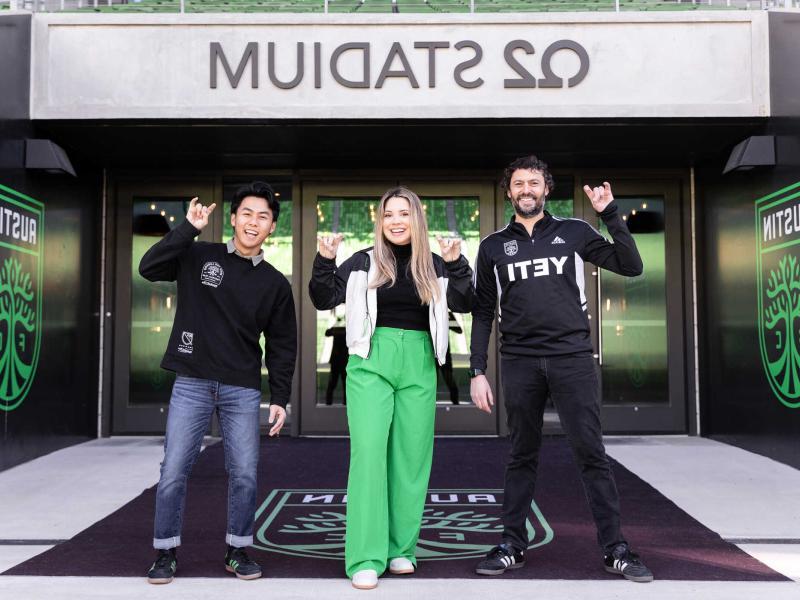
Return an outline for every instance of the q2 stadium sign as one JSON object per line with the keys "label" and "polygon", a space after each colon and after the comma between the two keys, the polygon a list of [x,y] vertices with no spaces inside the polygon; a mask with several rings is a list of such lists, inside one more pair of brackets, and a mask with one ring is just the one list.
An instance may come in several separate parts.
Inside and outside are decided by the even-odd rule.
{"label": "q2 stadium sign", "polygon": [[[469,89],[484,86],[485,80],[479,75],[485,49],[478,42],[470,40],[460,40],[451,45],[449,41],[420,41],[408,42],[392,41],[388,52],[378,54],[370,42],[346,42],[335,47],[328,56],[323,56],[321,42],[313,42],[308,50],[304,41],[296,42],[295,48],[278,47],[275,42],[260,43],[255,41],[248,42],[243,52],[235,52],[232,63],[221,42],[210,42],[210,88],[218,88],[220,67],[224,72],[231,87],[237,88],[248,70],[250,87],[259,89],[261,66],[266,63],[267,80],[276,88],[291,89],[301,84],[306,76],[307,62],[317,90],[323,87],[323,68],[336,83],[347,88],[382,88],[388,78],[405,78],[412,89],[419,89],[421,80],[428,88],[436,88],[437,55],[455,51],[462,59],[453,66],[451,76],[459,87]],[[572,40],[559,40],[548,44],[541,55],[540,70],[542,76],[538,78],[518,60],[518,55],[535,55],[536,49],[532,43],[522,38],[507,42],[503,52],[504,63],[516,76],[503,79],[503,88],[551,88],[574,87],[584,80],[589,70],[590,59],[585,47]],[[566,77],[555,73],[553,67],[554,54],[564,50],[573,51],[579,60],[577,71]],[[357,55],[358,65],[355,78],[345,77],[340,70],[340,60],[348,53]],[[294,76],[281,80],[277,74],[276,65],[281,57],[285,60],[294,56]],[[427,63],[423,73],[416,73],[408,58],[409,48],[427,55]],[[378,76],[372,81],[372,61],[378,61],[382,66]],[[307,59],[309,53],[313,54],[313,58]]]}
{"label": "q2 stadium sign", "polygon": [[[34,14],[31,102],[31,119],[383,119],[740,117],[769,115],[768,16],[757,11],[730,11],[709,17],[685,14],[532,14],[424,17],[411,15],[369,16],[217,14],[166,15]],[[86,35],[91,31],[92,61],[86,62]],[[715,60],[698,60],[698,56],[713,56]]]}

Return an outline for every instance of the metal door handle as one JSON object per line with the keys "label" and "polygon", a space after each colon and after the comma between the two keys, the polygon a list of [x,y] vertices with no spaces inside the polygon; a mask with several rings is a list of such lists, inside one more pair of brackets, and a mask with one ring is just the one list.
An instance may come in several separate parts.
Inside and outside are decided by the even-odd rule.
{"label": "metal door handle", "polygon": [[592,272],[592,274],[596,278],[597,294],[597,325],[596,323],[598,334],[598,353],[593,356],[597,359],[599,365],[602,366],[603,362],[602,330],[602,312],[603,308],[602,303],[601,278],[599,268]]}

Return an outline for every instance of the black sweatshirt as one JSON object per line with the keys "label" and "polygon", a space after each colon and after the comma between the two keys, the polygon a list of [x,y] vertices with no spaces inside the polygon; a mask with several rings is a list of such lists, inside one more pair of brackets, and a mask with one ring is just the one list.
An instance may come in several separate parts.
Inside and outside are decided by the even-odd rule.
{"label": "black sweatshirt", "polygon": [[184,221],[148,250],[140,262],[139,273],[149,281],[177,281],[178,299],[171,336],[161,366],[182,375],[212,380],[227,384],[260,390],[262,353],[259,343],[262,331],[266,338],[265,362],[268,369],[272,403],[285,407],[290,397],[296,354],[296,321],[292,291],[288,280],[268,262],[261,261],[254,265],[252,260],[229,252],[225,244],[192,241],[200,232],[189,221]]}
{"label": "black sweatshirt", "polygon": [[392,251],[396,262],[396,279],[394,285],[385,284],[377,290],[377,299],[378,313],[376,327],[390,327],[402,329],[426,331],[429,329],[429,306],[422,304],[409,270],[412,249],[410,244],[398,246],[387,241],[387,244]]}
{"label": "black sweatshirt", "polygon": [[476,286],[471,343],[471,367],[486,370],[487,348],[499,295],[499,328],[501,335],[501,352],[509,355],[550,356],[592,352],[585,290],[583,262],[588,262],[622,275],[635,276],[642,273],[642,261],[630,232],[619,214],[617,204],[613,202],[600,215],[615,243],[610,243],[595,229],[583,220],[553,217],[548,212],[534,227],[532,236],[513,218],[507,227],[487,236],[480,244],[475,268]]}

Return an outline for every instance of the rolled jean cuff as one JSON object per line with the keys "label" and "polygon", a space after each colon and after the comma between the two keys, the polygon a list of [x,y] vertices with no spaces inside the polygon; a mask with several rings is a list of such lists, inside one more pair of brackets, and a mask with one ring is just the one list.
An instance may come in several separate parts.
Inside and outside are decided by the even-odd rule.
{"label": "rolled jean cuff", "polygon": [[181,545],[181,539],[180,536],[165,538],[153,538],[153,547],[158,550],[175,548]]}
{"label": "rolled jean cuff", "polygon": [[253,536],[238,536],[228,533],[226,536],[226,543],[231,546],[239,548],[249,547],[253,542]]}

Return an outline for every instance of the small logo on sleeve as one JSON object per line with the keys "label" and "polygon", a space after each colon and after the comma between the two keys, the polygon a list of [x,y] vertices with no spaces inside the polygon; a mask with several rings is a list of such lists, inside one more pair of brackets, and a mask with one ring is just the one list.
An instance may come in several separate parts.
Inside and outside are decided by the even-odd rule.
{"label": "small logo on sleeve", "polygon": [[515,256],[518,252],[518,245],[516,240],[512,240],[504,243],[504,249],[505,253],[509,256]]}
{"label": "small logo on sleeve", "polygon": [[193,333],[191,332],[183,331],[181,337],[181,342],[178,346],[178,351],[182,353],[191,354],[193,351]]}
{"label": "small logo on sleeve", "polygon": [[201,273],[201,282],[202,284],[216,288],[221,284],[224,276],[224,271],[220,264],[216,262],[208,262],[203,265]]}

